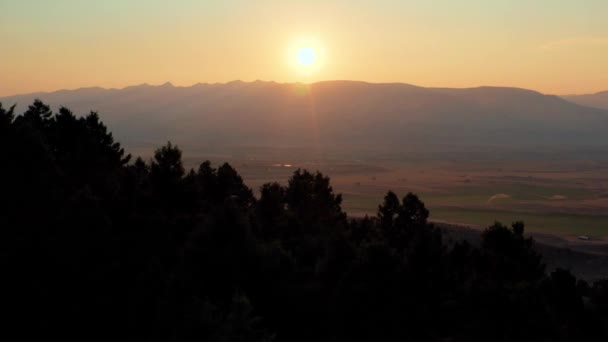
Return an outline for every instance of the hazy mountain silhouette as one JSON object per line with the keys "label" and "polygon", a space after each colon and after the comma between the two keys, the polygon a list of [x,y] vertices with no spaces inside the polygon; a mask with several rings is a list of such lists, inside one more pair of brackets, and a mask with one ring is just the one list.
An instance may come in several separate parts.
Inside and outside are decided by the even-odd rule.
{"label": "hazy mountain silhouette", "polygon": [[594,94],[574,95],[568,95],[562,97],[567,100],[581,105],[603,109],[608,109],[608,91],[599,92]]}
{"label": "hazy mountain silhouette", "polygon": [[574,104],[559,97],[517,88],[483,87],[466,89],[426,88],[405,84],[377,84],[349,81],[329,81],[306,85],[256,81],[250,82],[236,81],[224,84],[198,84],[188,87],[176,87],[169,83],[158,86],[144,84],[120,89],[87,88],[16,96],[0,99],[6,105],[18,104],[17,111],[21,111],[37,97],[54,107],[66,106],[79,114],[98,111],[115,134],[125,145],[154,143],[170,140],[183,144],[206,144],[306,146],[313,144],[320,146],[336,146],[393,148],[410,144],[434,144],[499,146],[503,145],[514,146],[601,145],[608,144],[608,111]]}

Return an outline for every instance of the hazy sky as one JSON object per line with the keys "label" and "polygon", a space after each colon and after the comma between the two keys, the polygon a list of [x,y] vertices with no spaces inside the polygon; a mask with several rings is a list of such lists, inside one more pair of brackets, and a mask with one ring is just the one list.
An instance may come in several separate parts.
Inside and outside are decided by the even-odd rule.
{"label": "hazy sky", "polygon": [[[481,85],[500,85],[530,88],[549,93],[585,93],[608,89],[608,0],[385,0],[363,1],[267,0],[0,0],[0,96],[19,93],[91,86],[118,87],[143,83],[158,84],[169,81],[176,85],[188,85],[200,82],[224,82],[237,79],[311,82],[332,79],[345,79],[375,82],[403,82],[426,86],[467,87]],[[319,67],[305,75],[294,64],[293,47],[303,41],[311,41],[322,54]]]}

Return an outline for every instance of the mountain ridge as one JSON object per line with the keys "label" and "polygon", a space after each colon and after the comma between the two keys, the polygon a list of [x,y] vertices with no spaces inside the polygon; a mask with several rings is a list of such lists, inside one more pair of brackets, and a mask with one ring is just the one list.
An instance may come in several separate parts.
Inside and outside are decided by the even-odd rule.
{"label": "mountain ridge", "polygon": [[[550,96],[554,96],[551,94],[546,94],[536,90],[519,87],[483,85],[471,87],[430,87],[420,86],[404,82],[372,82],[346,79],[328,80],[306,83],[308,82],[283,82],[260,80],[246,81],[237,79],[232,81],[222,82],[199,82],[189,85],[175,85],[169,81],[159,84],[151,84],[146,82],[122,87],[113,87],[87,86],[75,88],[65,88],[48,91],[40,91],[25,93],[20,93],[4,96],[0,96],[0,99],[5,99],[17,97],[39,95],[47,95],[59,93],[70,92],[93,90],[104,90],[108,91],[121,90],[126,90],[136,88],[151,88],[167,86],[175,88],[193,88],[201,86],[240,84],[264,84],[287,85],[297,85],[312,86],[322,84],[345,83],[356,84],[379,85],[393,85],[432,90],[464,90],[488,88],[493,89],[505,89],[520,90]],[[560,97],[594,95],[608,93],[608,91],[604,91],[592,94],[570,95],[554,95]]]}
{"label": "mountain ridge", "polygon": [[604,109],[608,110],[608,90],[606,91],[602,91],[595,93],[591,94],[573,95],[569,95],[563,96],[566,100],[582,105],[590,107]]}
{"label": "mountain ridge", "polygon": [[36,93],[0,98],[5,106],[18,103],[18,113],[22,112],[35,98],[39,98],[53,107],[66,106],[79,115],[96,110],[119,139],[128,145],[170,140],[194,145],[209,145],[314,146],[325,148],[339,145],[352,147],[373,146],[383,150],[390,150],[405,144],[422,146],[434,143],[453,145],[515,145],[536,146],[608,145],[608,140],[603,132],[608,128],[608,110],[592,108],[573,103],[561,97],[521,88],[484,86],[469,88],[427,88],[404,83],[375,83],[339,80],[310,83],[280,83],[260,80],[251,82],[237,81],[225,83],[200,83],[186,87],[165,83],[161,85],[141,84],[120,89],[92,87],[46,93]]}

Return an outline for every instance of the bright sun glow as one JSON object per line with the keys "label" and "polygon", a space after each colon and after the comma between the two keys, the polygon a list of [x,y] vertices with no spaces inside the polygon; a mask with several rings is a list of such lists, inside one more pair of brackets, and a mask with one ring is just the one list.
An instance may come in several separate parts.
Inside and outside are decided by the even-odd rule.
{"label": "bright sun glow", "polygon": [[298,74],[301,80],[310,80],[310,77],[318,76],[318,74],[327,64],[327,54],[320,40],[308,38],[309,39],[300,39],[294,40],[288,50],[288,62],[293,71]]}
{"label": "bright sun glow", "polygon": [[297,54],[297,59],[298,63],[302,66],[311,66],[316,62],[317,58],[317,54],[313,48],[308,46],[306,47],[302,47],[298,49]]}

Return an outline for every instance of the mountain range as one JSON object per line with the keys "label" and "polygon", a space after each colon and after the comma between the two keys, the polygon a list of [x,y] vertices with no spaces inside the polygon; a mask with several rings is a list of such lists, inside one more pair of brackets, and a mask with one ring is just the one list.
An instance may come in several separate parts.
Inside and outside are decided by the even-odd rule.
{"label": "mountain range", "polygon": [[168,140],[181,144],[197,146],[302,146],[394,149],[415,146],[443,145],[450,146],[603,146],[608,144],[608,92],[592,95],[560,97],[524,89],[499,87],[456,88],[428,88],[398,83],[370,83],[351,81],[329,81],[310,84],[236,81],[222,84],[198,84],[187,87],[176,87],[169,83],[157,86],[141,85],[118,89],[86,88],[45,93],[37,93],[0,98],[5,107],[16,103],[20,114],[36,97],[55,108],[65,106],[79,115],[97,111],[119,140],[127,146],[159,145]]}
{"label": "mountain range", "polygon": [[578,104],[586,106],[604,109],[608,109],[608,91],[604,91],[593,94],[575,95],[571,95],[563,96],[565,99]]}

